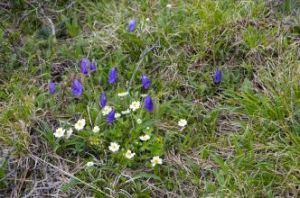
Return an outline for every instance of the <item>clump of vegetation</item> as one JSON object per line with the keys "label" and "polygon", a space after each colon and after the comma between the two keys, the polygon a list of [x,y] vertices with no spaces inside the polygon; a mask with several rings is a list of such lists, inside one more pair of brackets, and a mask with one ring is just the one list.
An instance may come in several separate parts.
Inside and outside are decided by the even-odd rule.
{"label": "clump of vegetation", "polygon": [[[60,82],[58,88],[57,83],[51,81],[48,86],[49,94],[53,95],[53,100],[63,98],[67,101],[63,104],[65,109],[70,109],[71,112],[76,112],[80,117],[75,123],[65,120],[60,120],[59,126],[54,133],[46,133],[47,139],[52,140],[53,146],[57,152],[64,152],[69,149],[74,153],[88,152],[100,157],[110,151],[112,157],[119,164],[126,166],[135,166],[135,163],[146,165],[150,163],[153,168],[158,164],[162,164],[162,160],[160,157],[163,153],[163,147],[164,143],[163,139],[159,134],[155,134],[155,124],[158,119],[156,115],[154,102],[150,94],[151,81],[147,75],[143,74],[140,78],[141,84],[134,89],[131,87],[125,87],[126,83],[119,82],[119,75],[118,68],[112,67],[107,75],[100,73],[95,63],[86,58],[82,58],[80,62],[80,76],[75,77],[71,82]],[[56,91],[61,85],[72,85],[69,89],[65,88],[61,88],[60,91]],[[130,20],[128,29],[133,33],[134,28]],[[88,164],[95,164],[92,159]],[[55,103],[51,99],[48,104]],[[108,76],[107,80],[101,76]],[[58,140],[53,141],[54,137]],[[68,76],[64,79],[70,79]],[[76,133],[73,133],[75,129]]]}

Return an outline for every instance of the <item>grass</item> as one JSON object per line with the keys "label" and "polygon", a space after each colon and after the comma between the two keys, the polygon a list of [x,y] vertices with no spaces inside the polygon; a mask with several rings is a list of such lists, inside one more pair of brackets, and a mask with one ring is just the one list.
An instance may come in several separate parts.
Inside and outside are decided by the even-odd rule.
{"label": "grass", "polygon": [[[0,173],[0,192],[5,196],[18,197],[22,196],[95,197],[285,197],[299,197],[300,185],[300,85],[299,37],[300,33],[300,2],[291,0],[277,1],[237,1],[233,0],[215,1],[211,0],[197,1],[122,1],[62,1],[56,2],[31,0],[1,1],[0,58],[0,140],[1,144]],[[155,112],[151,114],[140,114],[146,122],[141,126],[151,126],[152,133],[157,139],[144,148],[146,154],[130,164],[119,155],[112,156],[107,148],[109,141],[118,140],[128,147],[132,146],[130,136],[124,136],[123,131],[132,130],[138,136],[138,126],[126,120],[112,128],[105,128],[105,122],[98,117],[98,96],[101,91],[108,90],[108,96],[122,107],[115,93],[130,89],[132,98],[136,99],[141,91],[139,78],[145,72],[152,80],[151,94],[155,102]],[[84,79],[86,93],[78,100],[74,100],[67,88],[59,87],[58,94],[50,96],[47,91],[47,85],[50,80],[68,85],[79,71],[78,61],[86,56],[97,61],[98,69],[94,76]],[[80,117],[84,117],[90,126],[95,122],[99,123],[103,130],[99,136],[93,136],[89,131],[83,132],[69,141],[59,141],[52,135],[55,129],[65,123],[74,123]],[[106,85],[107,73],[112,66],[118,66],[121,82],[112,89]],[[148,159],[157,152],[163,159],[163,164],[154,168],[149,167]],[[222,69],[223,78],[219,86],[214,85],[213,76],[216,69]],[[133,17],[137,19],[137,29],[132,33],[127,32],[127,23]],[[188,125],[183,131],[176,124],[182,118],[187,119]],[[97,166],[90,168],[84,166],[89,161],[94,161]],[[171,8],[166,7],[171,2]]]}

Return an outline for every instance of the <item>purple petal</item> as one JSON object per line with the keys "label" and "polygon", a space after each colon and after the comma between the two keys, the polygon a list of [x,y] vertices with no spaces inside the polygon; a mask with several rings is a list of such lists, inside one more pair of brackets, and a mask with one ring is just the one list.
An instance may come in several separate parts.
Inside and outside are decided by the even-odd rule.
{"label": "purple petal", "polygon": [[49,93],[53,95],[56,91],[56,84],[54,82],[50,82],[48,85]]}
{"label": "purple petal", "polygon": [[127,31],[129,32],[133,32],[135,30],[136,26],[136,19],[131,19],[128,24]]}
{"label": "purple petal", "polygon": [[105,107],[107,102],[107,98],[105,92],[104,92],[100,95],[99,100],[99,104],[101,108]]}
{"label": "purple petal", "polygon": [[216,85],[221,83],[222,78],[222,74],[221,70],[218,69],[215,73],[214,78],[214,84],[216,84]]}
{"label": "purple petal", "polygon": [[80,61],[80,70],[82,74],[87,75],[88,75],[88,69],[90,65],[90,63],[89,59],[85,58],[82,58]]}
{"label": "purple petal", "polygon": [[75,79],[72,84],[72,92],[75,97],[78,97],[82,95],[83,91],[83,87],[80,81],[76,79]]}
{"label": "purple petal", "polygon": [[108,80],[109,84],[113,84],[116,83],[118,75],[118,72],[116,68],[114,66],[110,71],[108,76]]}
{"label": "purple petal", "polygon": [[95,62],[92,62],[90,65],[90,70],[93,71],[91,72],[96,71],[97,67]]}
{"label": "purple petal", "polygon": [[144,89],[148,89],[150,87],[151,83],[150,79],[145,75],[142,75],[141,79],[142,83]]}
{"label": "purple petal", "polygon": [[149,112],[152,112],[154,108],[153,102],[151,97],[149,95],[145,97],[144,101],[144,105],[145,109]]}
{"label": "purple petal", "polygon": [[110,124],[112,124],[115,119],[115,112],[113,109],[107,116],[107,122]]}

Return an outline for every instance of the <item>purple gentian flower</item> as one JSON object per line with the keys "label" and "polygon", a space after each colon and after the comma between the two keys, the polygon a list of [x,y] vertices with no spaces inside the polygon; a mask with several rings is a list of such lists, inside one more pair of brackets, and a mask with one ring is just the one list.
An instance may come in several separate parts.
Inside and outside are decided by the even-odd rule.
{"label": "purple gentian flower", "polygon": [[152,112],[154,108],[153,102],[151,97],[149,95],[145,97],[144,101],[144,105],[145,109],[149,112]]}
{"label": "purple gentian flower", "polygon": [[115,112],[113,109],[107,116],[107,122],[110,124],[112,124],[115,119]]}
{"label": "purple gentian flower", "polygon": [[82,58],[80,61],[80,70],[82,74],[87,75],[88,75],[88,70],[90,66],[90,62],[89,59],[85,58]]}
{"label": "purple gentian flower", "polygon": [[95,62],[92,62],[90,65],[90,70],[93,71],[91,72],[96,71],[97,67]]}
{"label": "purple gentian flower", "polygon": [[131,19],[128,24],[127,31],[129,32],[133,32],[135,30],[136,26],[136,19]]}
{"label": "purple gentian flower", "polygon": [[56,84],[54,82],[50,82],[48,85],[49,93],[53,95],[56,91]]}
{"label": "purple gentian flower", "polygon": [[116,83],[118,75],[118,72],[116,68],[114,66],[110,71],[108,76],[108,80],[109,84],[113,84]]}
{"label": "purple gentian flower", "polygon": [[214,75],[214,84],[217,85],[221,83],[222,78],[222,74],[221,70],[217,69]]}
{"label": "purple gentian flower", "polygon": [[100,95],[99,100],[99,104],[101,108],[105,107],[107,102],[107,98],[105,92],[104,92]]}
{"label": "purple gentian flower", "polygon": [[141,79],[142,83],[144,89],[148,89],[150,87],[151,83],[150,79],[145,75],[142,75]]}
{"label": "purple gentian flower", "polygon": [[78,97],[82,95],[83,93],[83,87],[80,81],[76,79],[75,79],[72,84],[72,92],[75,97]]}

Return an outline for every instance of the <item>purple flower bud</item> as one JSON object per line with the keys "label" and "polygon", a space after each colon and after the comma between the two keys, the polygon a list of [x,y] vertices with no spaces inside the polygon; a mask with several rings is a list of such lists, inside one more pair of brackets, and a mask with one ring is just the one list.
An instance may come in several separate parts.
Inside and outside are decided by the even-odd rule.
{"label": "purple flower bud", "polygon": [[222,74],[221,70],[217,69],[214,76],[214,84],[217,85],[221,83],[222,78]]}
{"label": "purple flower bud", "polygon": [[145,109],[149,112],[152,112],[154,108],[153,102],[151,97],[149,95],[145,97],[144,101],[144,105]]}
{"label": "purple flower bud", "polygon": [[142,83],[144,89],[148,89],[150,87],[151,83],[150,79],[145,75],[142,75],[141,79]]}
{"label": "purple flower bud", "polygon": [[49,92],[50,94],[54,94],[56,91],[56,84],[54,82],[50,82],[48,85]]}
{"label": "purple flower bud", "polygon": [[78,97],[82,95],[83,93],[83,87],[80,81],[76,79],[75,79],[72,84],[72,92],[75,97]]}
{"label": "purple flower bud", "polygon": [[115,119],[115,112],[113,109],[107,116],[107,122],[110,124],[112,124]]}
{"label": "purple flower bud", "polygon": [[92,62],[90,65],[90,70],[93,71],[91,72],[96,71],[97,67],[95,62]]}
{"label": "purple flower bud", "polygon": [[105,92],[104,92],[100,95],[99,100],[99,104],[101,108],[105,107],[107,102],[107,98]]}
{"label": "purple flower bud", "polygon": [[135,30],[136,26],[136,19],[131,19],[128,24],[127,31],[129,32],[133,32]]}
{"label": "purple flower bud", "polygon": [[90,67],[90,63],[89,59],[85,58],[82,58],[80,61],[80,70],[82,74],[87,75],[88,75],[88,68]]}
{"label": "purple flower bud", "polygon": [[109,84],[113,84],[116,83],[118,75],[118,72],[116,68],[114,66],[110,71],[108,76],[108,80]]}

